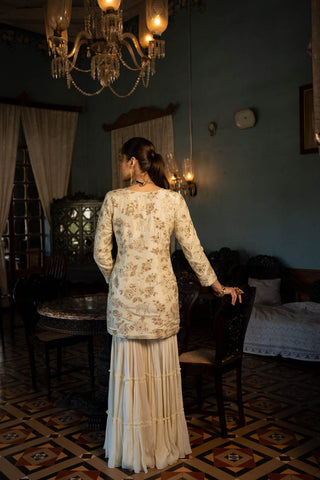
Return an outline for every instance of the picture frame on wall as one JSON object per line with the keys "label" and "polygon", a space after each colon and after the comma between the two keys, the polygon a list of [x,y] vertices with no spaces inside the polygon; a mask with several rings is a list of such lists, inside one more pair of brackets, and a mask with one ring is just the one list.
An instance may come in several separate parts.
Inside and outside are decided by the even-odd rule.
{"label": "picture frame on wall", "polygon": [[313,100],[313,88],[312,84],[308,84],[300,87],[300,154],[314,153],[318,152],[318,147],[315,139],[314,128]]}

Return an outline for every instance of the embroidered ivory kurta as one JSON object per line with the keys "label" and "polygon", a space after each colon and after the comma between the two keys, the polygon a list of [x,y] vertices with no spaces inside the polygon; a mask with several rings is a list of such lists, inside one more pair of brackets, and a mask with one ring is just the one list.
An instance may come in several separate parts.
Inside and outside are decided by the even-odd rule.
{"label": "embroidered ivory kurta", "polygon": [[[177,333],[179,328],[179,310],[177,285],[170,258],[170,236],[174,232],[190,264],[204,287],[214,283],[217,278],[201,246],[192,222],[188,208],[182,196],[176,192],[164,189],[149,192],[139,191],[124,188],[108,192],[102,205],[96,232],[94,251],[94,257],[109,286],[107,313],[107,326],[109,334],[130,339],[154,339],[165,338]],[[114,232],[118,249],[115,263],[112,257],[112,236]]]}

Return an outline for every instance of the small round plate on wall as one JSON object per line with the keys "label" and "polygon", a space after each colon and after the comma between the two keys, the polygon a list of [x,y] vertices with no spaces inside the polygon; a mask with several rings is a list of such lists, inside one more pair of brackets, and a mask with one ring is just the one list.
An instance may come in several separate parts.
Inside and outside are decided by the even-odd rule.
{"label": "small round plate on wall", "polygon": [[234,118],[235,124],[238,128],[243,129],[251,128],[255,125],[256,121],[256,118],[254,113],[252,109],[246,108],[247,109],[242,109],[235,112],[234,114]]}

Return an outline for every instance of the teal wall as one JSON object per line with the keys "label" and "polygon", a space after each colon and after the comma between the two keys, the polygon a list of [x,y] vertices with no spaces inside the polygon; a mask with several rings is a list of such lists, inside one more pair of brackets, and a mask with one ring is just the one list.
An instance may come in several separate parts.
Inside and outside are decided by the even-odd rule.
{"label": "teal wall", "polygon": [[[320,268],[320,223],[318,214],[320,202],[320,159],[318,154],[301,155],[299,145],[299,86],[312,82],[312,64],[306,50],[311,34],[310,2],[306,0],[250,0],[221,2],[206,0],[205,12],[192,8],[191,34],[193,42],[192,58],[193,152],[198,195],[188,201],[193,219],[204,248],[211,250],[226,246],[240,250],[244,256],[262,253],[278,256],[291,268]],[[54,81],[50,78],[48,58],[30,45],[10,48],[0,42],[0,53],[7,66],[0,80],[0,95],[13,97],[25,90],[33,100],[83,106],[84,112],[80,116],[72,168],[72,190],[101,195],[111,188],[110,137],[102,128],[103,123],[113,123],[121,113],[143,106],[165,107],[171,102],[179,104],[174,120],[176,154],[180,162],[189,153],[188,108],[188,18],[186,9],[182,9],[171,19],[169,27],[164,36],[166,41],[166,59],[157,62],[157,71],[148,89],[141,87],[129,99],[118,99],[107,91],[95,97],[87,98],[72,90],[68,91],[63,81]],[[243,130],[234,127],[233,112],[246,107],[254,108],[258,121],[254,128]],[[210,120],[218,124],[216,137],[211,137],[207,128]],[[128,80],[124,73],[125,86]]]}

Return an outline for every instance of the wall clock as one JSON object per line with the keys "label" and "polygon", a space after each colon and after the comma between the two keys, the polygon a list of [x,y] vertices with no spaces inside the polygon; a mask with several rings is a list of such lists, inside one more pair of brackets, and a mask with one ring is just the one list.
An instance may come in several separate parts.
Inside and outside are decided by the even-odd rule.
{"label": "wall clock", "polygon": [[237,127],[241,129],[245,129],[250,128],[254,126],[256,122],[256,118],[254,113],[252,109],[246,108],[248,109],[243,109],[239,110],[234,113],[234,118],[235,124]]}

